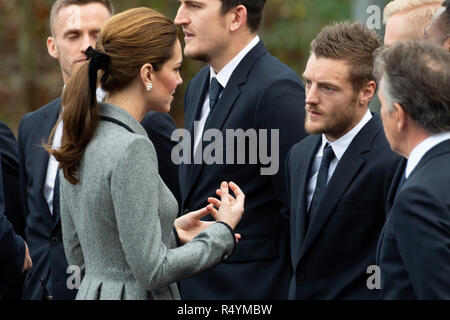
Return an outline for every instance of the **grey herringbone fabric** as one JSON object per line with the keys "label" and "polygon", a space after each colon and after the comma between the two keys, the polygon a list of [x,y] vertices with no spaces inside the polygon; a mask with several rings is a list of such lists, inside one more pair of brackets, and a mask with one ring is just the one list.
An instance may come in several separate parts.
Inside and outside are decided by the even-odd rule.
{"label": "grey herringbone fabric", "polygon": [[235,243],[234,236],[224,224],[216,223],[201,233],[192,241],[176,249],[172,227],[177,214],[177,202],[158,174],[157,157],[153,146],[142,126],[129,114],[123,109],[112,105],[101,103],[99,107],[101,114],[118,120],[130,127],[135,134],[114,123],[101,121],[95,135],[89,144],[79,166],[79,184],[75,186],[71,185],[60,172],[61,196],[61,214],[64,246],[69,265],[76,265],[82,268],[84,276],[76,299],[180,299],[179,293],[175,282],[218,264],[224,256],[232,253]]}

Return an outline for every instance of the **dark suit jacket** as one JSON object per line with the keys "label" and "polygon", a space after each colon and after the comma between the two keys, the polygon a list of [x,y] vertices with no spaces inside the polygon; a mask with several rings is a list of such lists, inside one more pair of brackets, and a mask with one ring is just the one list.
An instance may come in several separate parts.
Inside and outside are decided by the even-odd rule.
{"label": "dark suit jacket", "polygon": [[19,191],[19,166],[17,150],[17,145],[15,137],[13,133],[7,125],[0,121],[0,152],[2,156],[1,165],[2,163],[3,184],[8,188],[4,187],[6,207],[6,216],[12,224],[16,233],[23,237],[25,232],[25,220],[23,214],[23,208]]}
{"label": "dark suit jacket", "polygon": [[[191,165],[187,164],[180,165],[180,184],[184,212],[198,209],[206,205],[208,197],[213,196],[222,181],[233,181],[238,184],[246,195],[245,212],[236,229],[242,236],[232,256],[224,263],[196,276],[181,282],[182,299],[286,299],[289,278],[288,231],[287,212],[282,213],[282,208],[286,203],[284,175],[282,165],[288,150],[292,145],[306,136],[303,125],[304,121],[304,87],[295,72],[269,54],[261,42],[248,53],[235,70],[208,120],[204,129],[217,128],[225,138],[227,129],[241,129],[245,132],[249,129],[279,129],[279,171],[275,176],[261,175],[260,169],[265,166],[259,160],[257,164],[249,164],[249,142],[245,144],[246,164],[237,165],[237,149],[235,141],[224,142],[223,152],[224,164],[228,152],[234,152],[234,164]],[[209,65],[199,72],[189,85],[185,98],[185,125],[191,134],[192,146],[194,137],[194,121],[198,121],[210,80]],[[273,132],[268,130],[268,141]],[[268,145],[269,153],[272,145]]]}
{"label": "dark suit jacket", "polygon": [[372,299],[381,297],[379,290],[368,290],[366,282],[370,275],[366,273],[368,267],[375,264],[375,254],[377,241],[385,219],[385,198],[394,172],[392,164],[399,161],[399,157],[392,152],[385,137],[380,119],[376,114],[372,118],[357,134],[340,160],[327,186],[324,196],[318,205],[317,210],[308,230],[305,225],[305,219],[307,208],[306,191],[310,176],[311,167],[322,140],[321,135],[310,136],[290,149],[286,165],[287,185],[291,218],[291,261],[294,272],[290,285],[289,299]]}
{"label": "dark suit jacket", "polygon": [[450,299],[450,173],[449,169],[450,159],[450,141],[444,141],[427,152],[402,186],[397,191],[397,186],[401,176],[404,172],[406,159],[399,166],[390,193],[390,205],[387,220],[378,244],[377,257],[377,262],[381,269],[383,299]]}
{"label": "dark suit jacket", "polygon": [[146,131],[155,148],[158,159],[158,165],[159,173],[164,182],[168,187],[177,200],[179,209],[181,206],[181,197],[178,174],[178,166],[172,161],[171,156],[172,150],[177,144],[177,142],[171,140],[172,133],[177,129],[176,125],[170,114],[165,114],[150,110],[141,122],[142,125]]}
{"label": "dark suit jacket", "polygon": [[0,299],[2,299],[7,292],[19,281],[22,268],[24,263],[25,253],[24,239],[15,233],[13,227],[6,216],[5,213],[7,209],[6,203],[5,192],[6,187],[3,185],[2,162],[3,158],[0,152]]}
{"label": "dark suit jacket", "polygon": [[18,131],[18,145],[21,176],[21,190],[24,197],[26,224],[26,238],[33,264],[32,268],[28,271],[24,286],[24,299],[44,299],[47,291],[56,299],[75,299],[76,290],[69,290],[66,285],[67,279],[70,275],[66,273],[68,265],[65,255],[62,241],[61,220],[58,214],[52,215],[49,208],[43,192],[46,178],[49,155],[42,146],[43,141],[47,141],[51,131],[58,118],[62,99],[58,98],[34,112],[25,115],[20,123]]}
{"label": "dark suit jacket", "polygon": [[[22,203],[20,195],[19,180],[19,168],[16,139],[14,135],[8,126],[2,122],[0,122],[0,150],[1,162],[0,160],[2,178],[0,181],[3,185],[3,197],[5,209],[3,213],[12,225],[16,234],[24,238],[25,228],[25,222]],[[22,291],[24,275],[20,275],[19,279],[10,279],[10,284],[8,292],[2,297],[5,299],[19,299],[22,295]]]}

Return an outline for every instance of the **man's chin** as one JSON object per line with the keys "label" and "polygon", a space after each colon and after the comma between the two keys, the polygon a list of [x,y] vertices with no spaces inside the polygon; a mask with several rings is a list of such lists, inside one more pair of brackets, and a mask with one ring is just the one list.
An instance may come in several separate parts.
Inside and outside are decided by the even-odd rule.
{"label": "man's chin", "polygon": [[200,52],[196,52],[192,50],[189,50],[188,47],[185,47],[184,54],[187,58],[194,60],[201,61],[207,63],[209,59],[208,60],[208,56],[204,53]]}
{"label": "man's chin", "polygon": [[324,132],[323,128],[311,127],[306,127],[305,125],[305,130],[308,134],[312,135],[323,134]]}
{"label": "man's chin", "polygon": [[317,124],[311,123],[308,121],[306,121],[305,124],[305,131],[309,134],[313,134],[311,135],[317,134],[321,134],[325,132],[325,128],[322,126],[318,126]]}

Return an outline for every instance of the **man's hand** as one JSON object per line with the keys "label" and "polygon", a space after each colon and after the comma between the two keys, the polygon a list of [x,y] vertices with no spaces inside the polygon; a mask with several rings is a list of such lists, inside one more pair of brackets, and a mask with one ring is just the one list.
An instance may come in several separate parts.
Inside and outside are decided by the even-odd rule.
{"label": "man's hand", "polygon": [[32,262],[31,258],[29,254],[29,250],[26,242],[24,242],[25,246],[25,255],[24,264],[21,273],[22,273],[27,270],[31,268],[32,268]]}

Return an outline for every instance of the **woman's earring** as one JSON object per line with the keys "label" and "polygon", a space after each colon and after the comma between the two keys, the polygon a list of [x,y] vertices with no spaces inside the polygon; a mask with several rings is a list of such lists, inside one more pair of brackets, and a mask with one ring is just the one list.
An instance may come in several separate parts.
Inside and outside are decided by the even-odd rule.
{"label": "woman's earring", "polygon": [[153,86],[151,82],[147,85],[146,90],[148,92],[150,92],[152,90]]}

